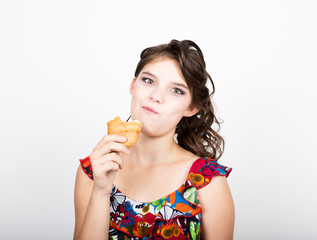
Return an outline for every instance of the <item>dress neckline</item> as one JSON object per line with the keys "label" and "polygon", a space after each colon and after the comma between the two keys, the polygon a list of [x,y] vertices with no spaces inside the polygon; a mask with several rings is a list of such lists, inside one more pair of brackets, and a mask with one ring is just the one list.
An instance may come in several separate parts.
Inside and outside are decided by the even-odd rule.
{"label": "dress neckline", "polygon": [[191,171],[192,167],[198,160],[202,159],[202,157],[200,157],[195,160],[194,160],[190,166],[189,170],[186,176],[186,178],[182,185],[179,187],[174,191],[170,193],[165,196],[159,198],[153,201],[143,201],[145,202],[134,200],[136,199],[131,198],[121,191],[120,190],[120,189],[113,184],[113,191],[111,192],[118,192],[122,194],[125,198],[138,204],[152,204],[152,203],[161,201],[162,199],[166,199],[171,195],[177,192],[183,192],[181,191],[185,189],[185,184],[188,179],[189,179],[189,175]]}
{"label": "dress neckline", "polygon": [[161,200],[166,199],[171,195],[178,191],[182,191],[184,187],[185,184],[182,184],[178,189],[165,196],[153,201],[143,201],[145,202],[139,201],[129,197],[121,191],[114,185],[113,186],[113,192],[119,193],[121,194],[128,200],[136,203],[137,205],[142,204],[148,205],[153,203],[163,201]]}

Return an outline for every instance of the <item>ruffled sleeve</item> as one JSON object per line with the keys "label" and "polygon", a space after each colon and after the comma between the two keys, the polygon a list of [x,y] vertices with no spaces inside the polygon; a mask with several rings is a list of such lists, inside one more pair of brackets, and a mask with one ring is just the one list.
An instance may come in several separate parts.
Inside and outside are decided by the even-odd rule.
{"label": "ruffled sleeve", "polygon": [[92,180],[93,180],[93,176],[91,164],[89,155],[88,157],[79,160],[81,165],[82,169],[88,177]]}
{"label": "ruffled sleeve", "polygon": [[216,162],[218,161],[205,157],[207,158],[200,158],[195,161],[192,165],[190,170],[185,184],[185,188],[192,187],[192,186],[198,189],[202,188],[210,183],[211,179],[215,176],[221,175],[227,177],[228,177],[230,173],[232,170],[232,168],[221,165]]}

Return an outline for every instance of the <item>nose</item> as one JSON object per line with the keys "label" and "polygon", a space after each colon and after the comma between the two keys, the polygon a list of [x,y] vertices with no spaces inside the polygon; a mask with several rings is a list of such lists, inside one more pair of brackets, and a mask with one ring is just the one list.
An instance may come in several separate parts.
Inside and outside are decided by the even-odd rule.
{"label": "nose", "polygon": [[163,94],[160,90],[156,89],[158,90],[153,91],[150,96],[151,101],[158,103],[160,103],[160,104],[164,102],[164,98]]}

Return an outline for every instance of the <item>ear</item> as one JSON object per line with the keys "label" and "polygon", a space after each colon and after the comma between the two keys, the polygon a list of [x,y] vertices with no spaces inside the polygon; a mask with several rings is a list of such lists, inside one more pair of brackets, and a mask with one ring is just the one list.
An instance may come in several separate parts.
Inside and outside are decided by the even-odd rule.
{"label": "ear", "polygon": [[199,110],[196,106],[192,105],[190,105],[188,109],[186,111],[184,115],[184,117],[190,117],[196,114]]}
{"label": "ear", "polygon": [[129,92],[131,93],[129,94],[132,94],[132,90],[133,91],[136,79],[136,77],[134,77],[130,86]]}

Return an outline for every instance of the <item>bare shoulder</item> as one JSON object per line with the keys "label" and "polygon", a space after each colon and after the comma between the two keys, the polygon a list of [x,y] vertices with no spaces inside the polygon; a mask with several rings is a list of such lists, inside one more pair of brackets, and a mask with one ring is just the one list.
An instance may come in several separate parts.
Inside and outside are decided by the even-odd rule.
{"label": "bare shoulder", "polygon": [[233,200],[229,186],[227,180],[225,176],[214,176],[208,185],[200,189],[198,193],[202,209],[202,230],[204,239],[217,239],[226,240],[233,239],[234,221],[235,216],[235,212]]}
{"label": "bare shoulder", "polygon": [[[178,159],[178,161],[177,161],[179,165],[176,165],[178,169],[183,169],[184,170],[182,174],[182,182],[185,176],[185,178],[186,178],[189,171],[195,161],[200,158],[200,157],[187,150],[180,147],[179,146],[179,150],[175,155],[175,159]],[[174,172],[180,172],[179,170],[177,171]]]}
{"label": "bare shoulder", "polygon": [[198,159],[200,158],[200,157],[196,155],[189,151],[182,148],[180,148],[181,150],[177,153],[177,157],[178,159],[182,159],[182,161],[186,162],[186,163],[191,165],[192,164]]}

